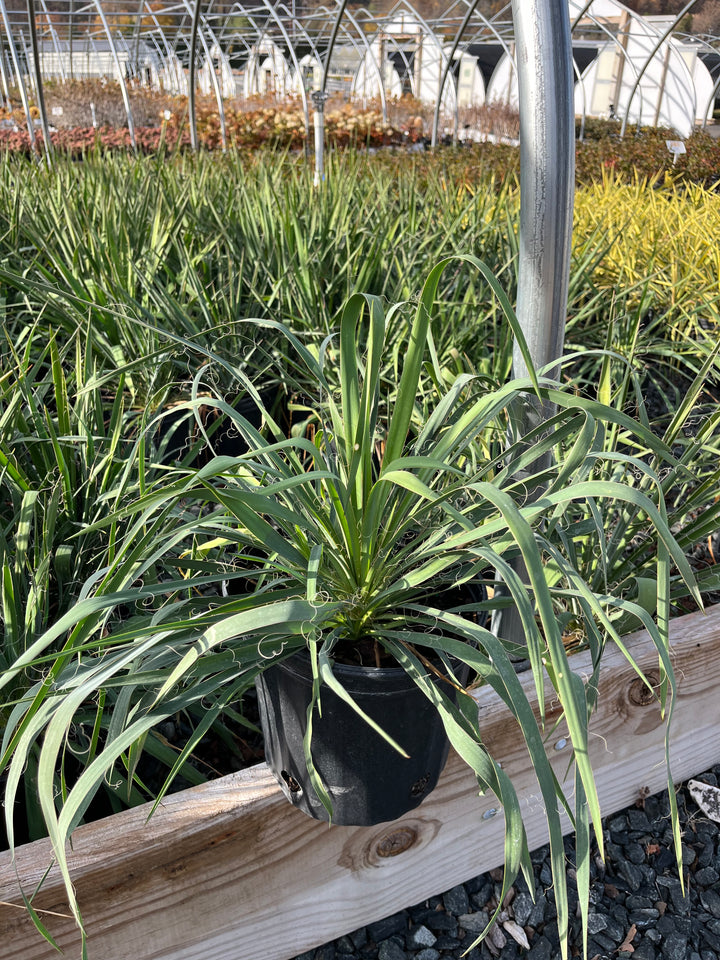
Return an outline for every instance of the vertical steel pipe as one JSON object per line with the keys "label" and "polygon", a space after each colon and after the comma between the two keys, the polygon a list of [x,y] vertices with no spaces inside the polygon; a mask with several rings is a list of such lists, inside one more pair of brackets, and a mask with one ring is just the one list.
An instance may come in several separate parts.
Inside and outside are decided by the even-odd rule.
{"label": "vertical steel pipe", "polygon": [[[574,168],[575,146],[572,50],[567,0],[513,0],[520,112],[520,179],[521,199],[517,312],[535,367],[543,367],[559,359],[563,350],[569,278],[574,194]],[[517,346],[513,356],[514,376],[525,376],[528,370]]]}
{"label": "vertical steel pipe", "polygon": [[314,107],[314,134],[315,156],[314,186],[319,186],[325,178],[324,165],[324,105],[329,96],[326,90],[329,67],[343,16],[347,5],[348,0],[338,0],[338,5],[322,69],[322,75],[320,89],[311,94]]}
{"label": "vertical steel pipe", "polygon": [[324,105],[329,96],[324,90],[317,90],[312,92],[311,96],[314,107],[314,147],[315,157],[314,186],[318,187],[325,180],[324,163]]}
{"label": "vertical steel pipe", "polygon": [[[520,214],[517,313],[535,369],[547,367],[546,373],[552,376],[563,350],[569,279],[574,193],[574,163],[575,147],[572,48],[567,0],[513,0],[512,6],[515,34],[520,118],[521,210]],[[524,630],[515,606],[494,612],[493,628],[497,635],[511,643],[524,644]],[[531,399],[512,427],[520,437],[552,415],[550,408]],[[513,353],[513,376],[524,377],[529,371],[516,344]],[[508,596],[509,590],[501,580],[497,582],[496,597]],[[512,565],[523,581],[527,575],[521,559]],[[545,466],[540,461],[530,470],[533,474]]]}

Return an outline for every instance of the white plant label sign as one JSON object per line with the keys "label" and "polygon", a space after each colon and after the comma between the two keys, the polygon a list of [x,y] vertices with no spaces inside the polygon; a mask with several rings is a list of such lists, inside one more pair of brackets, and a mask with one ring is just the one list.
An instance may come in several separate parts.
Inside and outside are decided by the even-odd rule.
{"label": "white plant label sign", "polygon": [[669,152],[676,155],[686,154],[686,149],[684,141],[680,140],[666,140],[666,146]]}
{"label": "white plant label sign", "polygon": [[673,156],[673,164],[675,164],[679,155],[682,155],[686,153],[686,149],[684,141],[680,140],[666,140],[666,146],[668,150]]}

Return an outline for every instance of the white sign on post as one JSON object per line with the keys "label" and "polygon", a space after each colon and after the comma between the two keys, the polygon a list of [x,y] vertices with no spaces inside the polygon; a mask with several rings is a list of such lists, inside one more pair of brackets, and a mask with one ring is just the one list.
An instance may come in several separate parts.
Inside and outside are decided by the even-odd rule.
{"label": "white sign on post", "polygon": [[680,140],[666,140],[666,146],[669,152],[673,154],[673,166],[676,162],[678,156],[686,153],[686,149],[684,141]]}

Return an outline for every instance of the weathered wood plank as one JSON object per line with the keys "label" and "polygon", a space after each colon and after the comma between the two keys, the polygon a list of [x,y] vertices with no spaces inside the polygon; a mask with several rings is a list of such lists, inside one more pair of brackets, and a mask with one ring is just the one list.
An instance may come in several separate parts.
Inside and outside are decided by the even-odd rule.
{"label": "weathered wood plank", "polygon": [[[438,788],[415,813],[394,823],[370,828],[330,827],[310,820],[288,805],[263,765],[168,797],[149,823],[146,808],[138,808],[76,830],[70,862],[89,937],[92,960],[282,960],[444,890],[503,862],[503,816],[482,817],[497,804],[489,797],[478,798],[473,779],[452,755]],[[664,786],[663,727],[657,705],[643,705],[633,686],[634,674],[621,653],[607,651],[591,745],[604,815],[632,804],[642,789],[655,792]],[[693,614],[672,622],[673,658],[679,681],[671,755],[674,779],[684,780],[720,761],[720,610],[718,606],[705,615]],[[520,735],[492,691],[480,689],[477,700],[488,743],[514,781],[525,810],[529,841],[534,848],[546,841],[544,814]],[[0,941],[3,955],[18,960],[49,960],[57,955],[35,931],[21,909],[0,905]],[[0,855],[0,900],[18,902],[16,868],[26,891],[31,893],[50,861],[49,843],[40,841],[18,849],[14,866],[7,854]],[[77,934],[71,921],[46,915],[47,925],[70,956],[79,954]],[[40,909],[65,912],[63,888],[53,871],[35,902]],[[640,666],[649,671],[658,661],[647,638],[639,633],[627,643]],[[564,733],[558,729],[547,744],[560,776],[564,773],[568,750],[555,750]],[[583,653],[572,661],[581,673],[589,662]],[[532,678],[522,678],[529,692]]]}

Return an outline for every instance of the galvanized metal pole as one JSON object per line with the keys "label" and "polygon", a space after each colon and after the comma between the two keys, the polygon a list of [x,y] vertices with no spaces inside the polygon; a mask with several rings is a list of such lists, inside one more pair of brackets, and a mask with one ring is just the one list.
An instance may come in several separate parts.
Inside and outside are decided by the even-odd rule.
{"label": "galvanized metal pole", "polygon": [[340,26],[347,4],[348,0],[338,0],[338,5],[322,69],[322,75],[320,89],[312,92],[311,96],[314,107],[314,135],[315,157],[314,186],[318,186],[325,180],[324,165],[324,133],[325,129],[324,114],[324,106],[329,96],[326,90],[330,63],[332,57]]}
{"label": "galvanized metal pole", "polygon": [[314,186],[317,187],[325,180],[324,165],[324,105],[329,96],[324,90],[316,90],[311,93],[314,109],[314,153],[315,157]]}
{"label": "galvanized metal pole", "polygon": [[[574,191],[574,110],[571,35],[567,0],[513,0],[512,6],[515,34],[520,116],[521,210],[520,214],[517,313],[535,368],[551,366],[547,373],[553,375],[563,350],[569,279]],[[524,636],[520,619],[513,605],[493,617],[494,632],[509,642],[523,644]],[[541,404],[529,402],[516,426],[519,436],[543,422],[552,412]],[[526,376],[529,369],[516,345],[513,354],[513,376]],[[514,569],[524,580],[525,568],[520,559]],[[499,581],[495,595],[507,594],[506,585]]]}
{"label": "galvanized metal pole", "polygon": [[[572,50],[567,0],[513,0],[520,110],[521,199],[517,312],[536,368],[558,360],[563,349],[569,278],[574,192],[574,163],[575,149]],[[513,356],[514,376],[523,376],[528,372],[517,347]]]}

